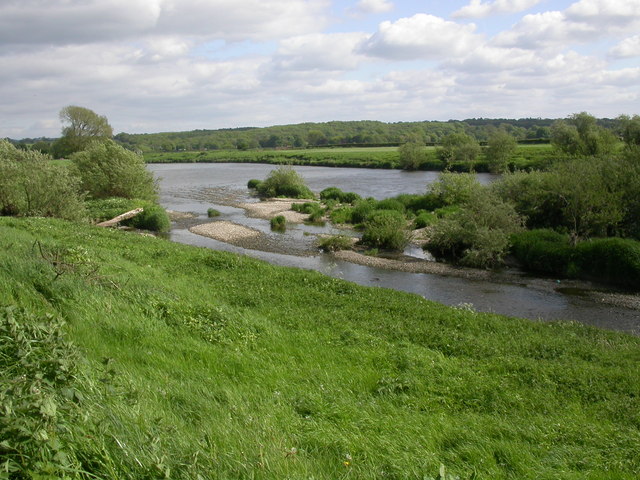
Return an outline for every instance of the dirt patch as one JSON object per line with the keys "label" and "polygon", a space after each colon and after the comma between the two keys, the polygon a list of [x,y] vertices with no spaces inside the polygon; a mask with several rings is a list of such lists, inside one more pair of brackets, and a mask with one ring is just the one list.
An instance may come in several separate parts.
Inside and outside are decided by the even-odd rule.
{"label": "dirt patch", "polygon": [[258,238],[263,235],[260,231],[228,221],[217,221],[191,227],[188,230],[194,233],[228,243],[237,244],[245,240]]}

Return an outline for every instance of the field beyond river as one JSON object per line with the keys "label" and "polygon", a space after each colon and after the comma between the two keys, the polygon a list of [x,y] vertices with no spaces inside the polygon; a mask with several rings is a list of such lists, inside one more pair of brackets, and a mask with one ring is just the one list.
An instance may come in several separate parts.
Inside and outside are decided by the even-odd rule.
{"label": "field beyond river", "polygon": [[157,238],[49,219],[0,217],[0,357],[6,377],[0,383],[3,406],[1,455],[3,468],[11,469],[15,455],[58,478],[238,478],[316,478],[637,479],[640,473],[640,338],[570,322],[542,323],[440,305],[408,293],[361,286],[314,272],[276,266],[240,255],[178,244]]}

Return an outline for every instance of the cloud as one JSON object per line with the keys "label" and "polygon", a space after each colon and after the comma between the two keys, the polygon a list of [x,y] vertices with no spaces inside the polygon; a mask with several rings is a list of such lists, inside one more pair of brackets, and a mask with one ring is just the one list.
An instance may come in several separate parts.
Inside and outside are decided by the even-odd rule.
{"label": "cloud", "polygon": [[492,2],[483,3],[482,0],[471,0],[470,4],[461,8],[452,14],[452,18],[482,18],[498,14],[505,14],[515,13],[526,10],[538,4],[542,0],[495,0]]}
{"label": "cloud", "polygon": [[387,12],[393,10],[394,4],[387,0],[359,0],[355,7],[351,8],[351,12],[357,15],[378,14]]}
{"label": "cloud", "polygon": [[609,50],[609,56],[616,58],[629,58],[636,57],[640,56],[640,35],[634,35],[636,36],[629,37],[623,40]]}
{"label": "cloud", "polygon": [[293,37],[282,40],[276,53],[273,58],[274,69],[288,71],[314,71],[319,70],[334,71],[353,70],[365,57],[355,52],[357,47],[369,37],[366,33],[352,33],[312,34]]}
{"label": "cloud", "polygon": [[318,31],[324,26],[326,18],[327,0],[237,0],[218,0],[214,2],[202,0],[50,0],[45,3],[40,0],[12,0],[0,3],[0,43],[6,45],[36,44],[59,45],[121,41],[147,35],[183,35],[237,41],[248,40],[261,41],[282,38],[293,35]]}
{"label": "cloud", "polygon": [[555,47],[561,48],[574,43],[588,43],[600,38],[605,38],[640,29],[640,0],[581,0],[569,6],[565,11],[551,11],[524,16],[514,27],[497,35],[494,40],[495,44],[501,46],[525,48],[529,49]]}
{"label": "cloud", "polygon": [[408,18],[401,18],[395,22],[385,21],[380,24],[377,32],[361,45],[360,51],[368,55],[395,60],[434,59],[441,59],[451,55],[460,55],[474,47],[482,37],[474,33],[475,25],[460,25],[435,16],[420,13]]}

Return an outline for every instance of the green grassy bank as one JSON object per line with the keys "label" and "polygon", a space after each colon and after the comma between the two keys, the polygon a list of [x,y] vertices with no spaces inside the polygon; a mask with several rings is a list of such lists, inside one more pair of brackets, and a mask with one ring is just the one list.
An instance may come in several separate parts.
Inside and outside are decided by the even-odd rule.
{"label": "green grassy bank", "polygon": [[443,464],[450,479],[636,479],[640,474],[640,338],[569,323],[545,324],[445,307],[406,293],[361,287],[312,272],[278,267],[236,255],[174,244],[158,239],[53,220],[0,218],[0,468],[0,478],[109,478],[246,479],[435,478]]}
{"label": "green grassy bank", "polygon": [[[350,148],[330,148],[278,150],[223,150],[168,152],[148,152],[143,155],[146,163],[219,163],[226,162],[243,163],[290,164],[297,165],[391,169],[400,167],[400,158],[397,147],[354,147]],[[511,158],[511,166],[518,169],[533,168],[543,169],[547,167],[554,155],[551,145],[544,144],[540,145],[519,145]],[[425,159],[420,168],[424,170],[443,170],[446,166],[438,157],[436,147],[425,147]],[[482,153],[473,167],[478,171],[488,171],[488,165]],[[452,169],[462,171],[469,171],[469,165],[453,164]]]}

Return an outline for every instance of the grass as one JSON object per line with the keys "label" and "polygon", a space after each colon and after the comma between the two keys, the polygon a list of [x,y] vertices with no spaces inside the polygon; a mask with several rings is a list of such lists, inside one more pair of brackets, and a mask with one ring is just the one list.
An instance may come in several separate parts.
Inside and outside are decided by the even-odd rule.
{"label": "grass", "polygon": [[[466,479],[636,479],[640,473],[640,338],[565,322],[545,324],[443,306],[406,293],[362,287],[313,272],[279,267],[233,254],[173,244],[163,240],[53,220],[0,218],[0,306],[18,308],[21,321],[48,325],[54,317],[66,322],[57,341],[73,343],[77,359],[72,380],[46,395],[57,402],[57,421],[48,423],[49,436],[15,441],[3,433],[26,419],[2,409],[0,463],[4,466],[8,446],[26,452],[10,465],[30,475],[93,478],[261,479],[298,478],[436,478],[442,463],[450,474]],[[2,356],[1,393],[13,385],[6,357]],[[53,411],[49,407],[20,413],[30,421]],[[41,462],[29,462],[34,450],[52,452]],[[66,260],[68,268],[58,275],[52,259]],[[43,355],[42,364],[59,349]],[[84,263],[75,261],[80,250]]]}
{"label": "grass", "polygon": [[[146,163],[183,163],[206,162],[211,163],[222,162],[281,164],[344,167],[378,168],[391,169],[400,168],[400,161],[397,147],[357,147],[352,148],[325,148],[290,150],[223,150],[144,153]],[[510,162],[513,168],[523,169],[532,168],[545,169],[555,156],[550,144],[542,145],[519,145]],[[437,157],[437,147],[425,147],[426,158],[420,169],[425,170],[442,170],[445,166]],[[476,162],[475,171],[487,171],[488,165],[482,153]],[[468,165],[452,165],[453,170],[469,171]]]}

